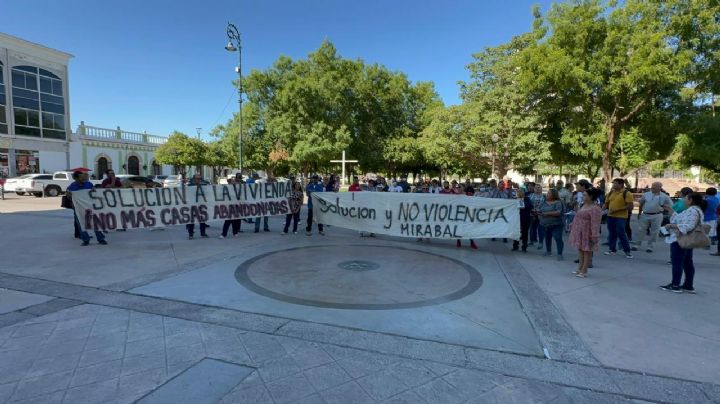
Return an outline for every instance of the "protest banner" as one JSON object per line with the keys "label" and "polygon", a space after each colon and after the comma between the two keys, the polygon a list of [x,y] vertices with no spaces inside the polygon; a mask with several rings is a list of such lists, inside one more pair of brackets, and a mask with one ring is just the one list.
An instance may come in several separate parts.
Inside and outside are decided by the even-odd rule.
{"label": "protest banner", "polygon": [[351,192],[347,193],[312,193],[314,216],[319,223],[372,233],[403,237],[456,239],[501,238],[520,239],[520,223],[518,201],[514,199],[494,199],[456,195],[443,195],[419,194],[363,192]]}
{"label": "protest banner", "polygon": [[223,220],[228,220],[287,214],[291,208],[289,199],[291,187],[289,182],[193,186],[185,186],[170,188],[116,189],[95,189],[72,192],[73,205],[82,229],[103,231],[119,229],[148,228]]}

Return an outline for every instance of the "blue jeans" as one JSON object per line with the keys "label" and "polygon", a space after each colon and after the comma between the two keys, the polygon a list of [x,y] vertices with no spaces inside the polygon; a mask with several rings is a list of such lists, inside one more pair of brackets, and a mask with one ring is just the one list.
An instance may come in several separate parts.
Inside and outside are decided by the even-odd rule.
{"label": "blue jeans", "polygon": [[545,241],[546,251],[551,254],[552,248],[552,240],[554,239],[556,243],[557,251],[557,255],[562,255],[564,247],[563,236],[563,227],[562,223],[557,225],[552,225],[544,226],[545,232]]}
{"label": "blue jeans", "polygon": [[268,217],[266,216],[262,217],[259,217],[255,218],[255,232],[259,232],[261,220],[263,220],[264,230],[267,231],[269,230],[268,221]]}
{"label": "blue jeans", "polygon": [[617,242],[619,237],[619,239],[623,250],[626,254],[630,254],[631,250],[630,246],[625,229],[627,219],[621,218],[617,218],[608,216],[607,221],[607,225],[609,233],[609,247],[610,251],[617,252]]}
{"label": "blue jeans", "polygon": [[680,286],[680,282],[684,271],[685,276],[685,280],[682,286],[688,288],[692,288],[694,279],[695,270],[693,260],[693,249],[682,249],[677,242],[671,244],[672,285]]}
{"label": "blue jeans", "polygon": [[[79,234],[80,239],[85,243],[90,241],[91,237],[89,235],[87,231],[85,231],[81,230]],[[95,236],[98,242],[106,240],[105,239],[105,237],[103,233],[99,231],[95,231]],[[81,229],[79,220],[76,214],[75,217],[75,224],[77,228]]]}
{"label": "blue jeans", "polygon": [[538,218],[533,218],[530,227],[530,242],[535,243],[533,242],[538,242],[542,245],[544,241],[545,237],[545,230],[543,226],[539,222]]}

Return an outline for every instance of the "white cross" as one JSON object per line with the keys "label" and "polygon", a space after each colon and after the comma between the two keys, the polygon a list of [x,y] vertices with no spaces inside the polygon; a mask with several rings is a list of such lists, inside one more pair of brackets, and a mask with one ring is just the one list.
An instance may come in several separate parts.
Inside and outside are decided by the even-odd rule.
{"label": "white cross", "polygon": [[346,175],[345,164],[348,163],[358,163],[358,160],[346,160],[346,157],[345,150],[343,150],[342,155],[342,160],[332,160],[329,162],[334,163],[341,163],[342,165],[342,183],[345,184],[346,182]]}

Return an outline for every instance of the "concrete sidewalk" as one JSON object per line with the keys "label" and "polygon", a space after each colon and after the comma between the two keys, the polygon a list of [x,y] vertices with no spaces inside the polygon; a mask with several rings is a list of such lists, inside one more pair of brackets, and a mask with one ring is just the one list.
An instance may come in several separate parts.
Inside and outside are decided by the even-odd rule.
{"label": "concrete sidewalk", "polygon": [[[565,262],[542,256],[536,249],[526,254],[509,252],[510,243],[480,241],[481,251],[457,250],[451,242],[416,243],[412,240],[388,238],[362,239],[354,232],[332,227],[326,236],[280,236],[280,218],[270,218],[271,233],[254,234],[248,224],[238,239],[187,239],[183,228],[148,231],[111,232],[108,246],[81,247],[73,237],[70,211],[53,209],[59,198],[28,198],[0,206],[0,226],[3,230],[0,289],[0,345],[0,402],[85,402],[182,401],[184,379],[200,380],[192,389],[211,402],[617,402],[639,400],[662,402],[720,402],[719,363],[712,359],[720,354],[717,258],[696,250],[696,295],[667,293],[657,287],[669,281],[668,248],[662,244],[653,254],[638,252],[634,260],[599,255],[587,279],[571,277],[573,251],[565,252]],[[312,262],[378,264],[381,269],[414,268],[408,257],[394,263],[388,257],[387,247],[431,254],[441,267],[457,262],[472,267],[483,279],[482,285],[466,296],[449,301],[430,301],[428,308],[398,308],[378,312],[309,306],[277,300],[296,291],[306,297],[328,299],[331,290],[307,288],[298,274],[307,269],[308,276],[334,276],[334,282],[384,280],[390,289],[361,297],[370,302],[393,297],[412,300],[412,280],[405,271],[391,273],[352,272],[315,271]],[[282,271],[273,278],[266,269],[280,265],[258,258],[264,254],[287,254],[288,248],[329,247],[308,264],[295,264],[297,288],[284,287]],[[464,275],[444,269],[450,283],[439,283],[417,295],[419,300],[440,296],[462,286]],[[251,280],[282,295],[259,295],[236,282],[233,276],[246,261],[261,265],[247,269]],[[506,341],[523,341],[541,348],[527,351]],[[348,299],[371,288],[348,289]],[[216,238],[222,223],[214,223],[208,232]],[[199,374],[212,374],[214,383],[203,383]],[[344,247],[351,245],[363,246],[358,252]]]}

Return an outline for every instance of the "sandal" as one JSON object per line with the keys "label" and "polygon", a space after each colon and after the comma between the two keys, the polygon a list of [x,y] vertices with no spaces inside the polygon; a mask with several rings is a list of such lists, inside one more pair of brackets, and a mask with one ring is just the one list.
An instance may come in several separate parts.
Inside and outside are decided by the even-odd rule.
{"label": "sandal", "polygon": [[580,274],[580,272],[576,270],[576,271],[571,272],[571,274],[576,275]]}

